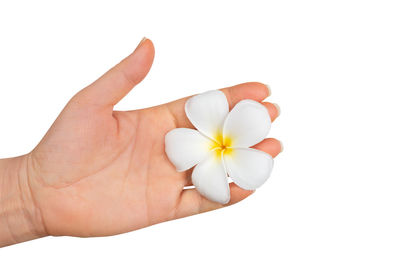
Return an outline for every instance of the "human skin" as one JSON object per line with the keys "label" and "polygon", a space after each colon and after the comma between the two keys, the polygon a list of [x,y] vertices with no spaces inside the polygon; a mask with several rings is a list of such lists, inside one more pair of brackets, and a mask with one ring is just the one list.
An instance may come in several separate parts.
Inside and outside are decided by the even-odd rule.
{"label": "human skin", "polygon": [[[113,235],[138,229],[151,225],[216,209],[236,203],[253,193],[230,183],[231,199],[228,204],[222,205],[205,199],[193,188],[184,188],[191,185],[190,176],[191,170],[184,172],[177,172],[166,156],[164,149],[164,137],[167,132],[177,127],[194,128],[187,118],[184,111],[185,98],[150,108],[128,111],[114,111],[112,107],[146,76],[152,64],[154,56],[154,47],[150,39],[143,39],[134,52],[93,83],[79,92],[70,100],[41,141],[30,153],[19,157],[0,160],[0,247],[49,235],[58,236],[63,235],[84,237]],[[273,121],[279,114],[277,106],[268,102],[262,102],[270,93],[268,87],[261,83],[252,82],[221,89],[225,94],[231,108],[242,99],[251,99],[264,103]],[[254,147],[268,153],[274,157],[282,151],[280,141],[269,137]]]}

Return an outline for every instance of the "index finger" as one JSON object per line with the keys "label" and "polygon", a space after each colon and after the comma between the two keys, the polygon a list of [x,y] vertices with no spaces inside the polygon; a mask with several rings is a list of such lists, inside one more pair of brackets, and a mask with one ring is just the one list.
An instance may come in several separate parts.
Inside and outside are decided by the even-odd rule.
{"label": "index finger", "polygon": [[[244,99],[249,99],[254,100],[260,102],[270,95],[270,90],[268,86],[264,84],[257,82],[250,82],[246,83],[240,84],[230,87],[219,89],[224,93],[228,101],[230,109],[240,101]],[[166,106],[170,112],[174,119],[177,127],[193,128],[193,126],[188,119],[185,113],[184,107],[186,102],[189,97],[183,98],[166,104]]]}

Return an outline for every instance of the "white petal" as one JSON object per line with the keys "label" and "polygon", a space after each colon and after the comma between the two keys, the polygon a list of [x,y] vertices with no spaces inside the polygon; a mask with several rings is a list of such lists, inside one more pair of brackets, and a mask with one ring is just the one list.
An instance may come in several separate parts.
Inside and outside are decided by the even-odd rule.
{"label": "white petal", "polygon": [[229,138],[231,147],[251,147],[266,138],[271,126],[271,120],[267,109],[261,103],[251,100],[242,100],[234,107],[228,115],[225,121],[223,131],[224,138]]}
{"label": "white petal", "polygon": [[226,169],[229,175],[233,181],[235,183],[240,187],[247,190],[254,190],[262,185],[269,177],[271,173],[273,165],[273,161],[272,157],[268,154],[262,151],[250,148],[235,148],[229,153],[224,153],[223,157]]}
{"label": "white petal", "polygon": [[205,135],[217,141],[217,135],[221,133],[223,124],[226,117],[229,111],[229,106],[226,98],[223,92],[216,90],[212,90],[192,97],[188,99],[185,105],[185,111],[188,118],[195,127],[201,132]]}
{"label": "white petal", "polygon": [[228,183],[227,178],[226,172],[221,158],[218,158],[214,155],[210,155],[203,161],[196,166],[193,171],[192,176],[192,180],[193,184],[199,192],[203,196],[212,201],[224,204],[228,203],[230,199],[230,191]]}
{"label": "white petal", "polygon": [[209,154],[214,142],[197,131],[192,129],[182,128],[176,128],[167,133],[165,137],[165,151],[169,159],[174,165],[178,171],[184,171],[192,167],[204,159]]}

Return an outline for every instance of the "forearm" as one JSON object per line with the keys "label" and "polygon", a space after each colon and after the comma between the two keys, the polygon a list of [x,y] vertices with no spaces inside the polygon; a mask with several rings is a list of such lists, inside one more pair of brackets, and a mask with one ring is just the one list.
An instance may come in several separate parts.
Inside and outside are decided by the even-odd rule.
{"label": "forearm", "polygon": [[6,159],[0,159],[0,247],[22,242],[44,236],[45,232],[40,216],[40,212],[35,206],[30,189],[28,176],[26,170],[26,156],[21,156],[21,157]]}

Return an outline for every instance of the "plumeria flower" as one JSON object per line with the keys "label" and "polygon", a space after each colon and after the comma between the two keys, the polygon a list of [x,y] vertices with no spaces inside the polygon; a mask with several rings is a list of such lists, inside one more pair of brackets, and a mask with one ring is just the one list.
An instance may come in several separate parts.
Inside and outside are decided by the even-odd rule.
{"label": "plumeria flower", "polygon": [[270,155],[262,151],[250,148],[265,139],[271,127],[271,119],[266,108],[258,102],[246,99],[236,104],[230,112],[228,102],[224,93],[218,90],[213,90],[192,97],[185,103],[185,111],[188,118],[197,130],[185,128],[176,128],[167,133],[165,137],[165,150],[168,157],[180,173],[194,167],[192,174],[192,182],[201,195],[213,201],[224,204],[230,201],[229,178],[240,187],[247,190],[254,190],[262,185],[269,178],[273,165],[273,159]]}

